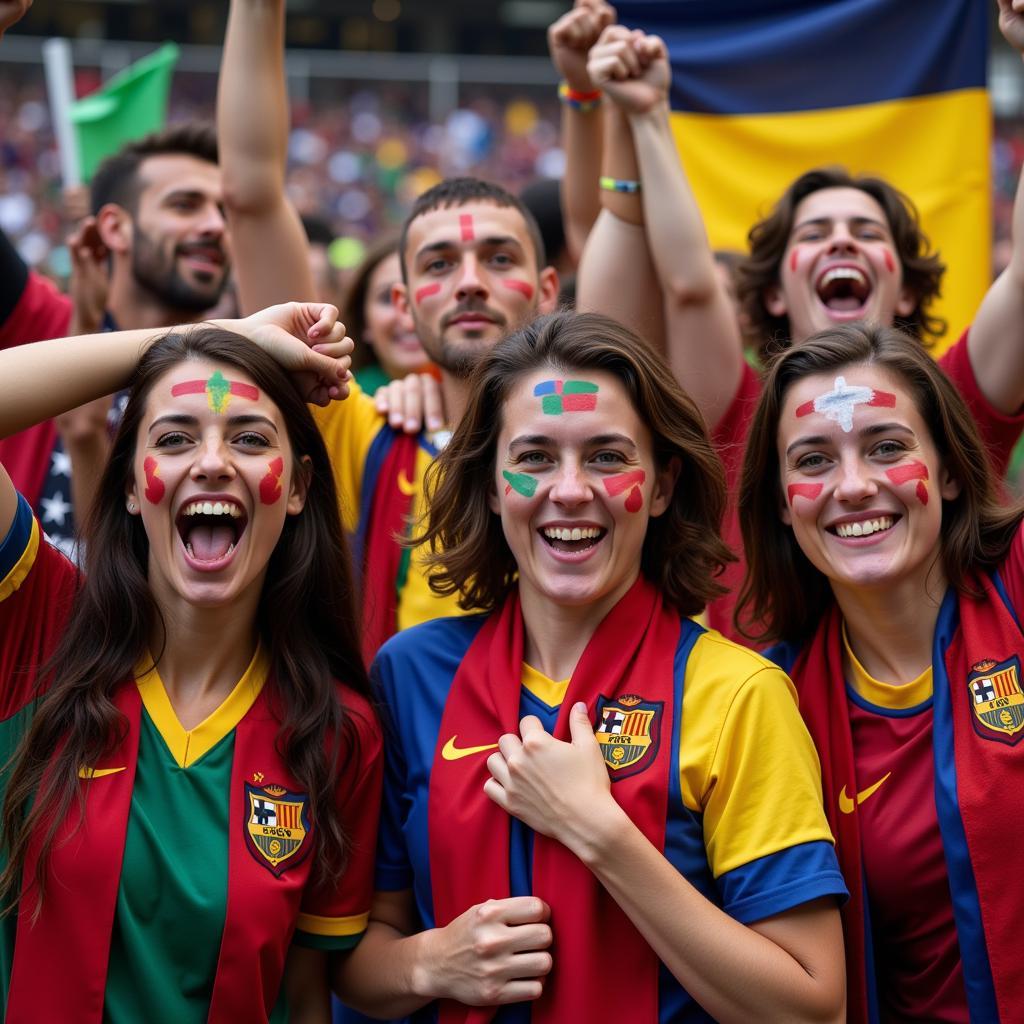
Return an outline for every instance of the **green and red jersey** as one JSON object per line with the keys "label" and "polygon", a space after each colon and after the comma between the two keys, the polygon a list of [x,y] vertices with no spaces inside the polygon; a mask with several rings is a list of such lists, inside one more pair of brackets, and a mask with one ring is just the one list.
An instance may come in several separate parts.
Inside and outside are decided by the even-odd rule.
{"label": "green and red jersey", "polygon": [[[353,843],[348,866],[338,887],[316,886],[312,880],[314,828],[307,798],[275,749],[278,722],[267,695],[268,661],[258,649],[245,673],[219,708],[190,731],[180,725],[155,668],[140,672],[116,691],[113,700],[128,722],[127,735],[100,764],[81,766],[85,816],[62,824],[47,867],[47,889],[39,919],[33,924],[34,895],[0,923],[0,981],[8,1022],[54,1020],[129,1022],[288,1021],[280,980],[290,943],[331,950],[352,948],[365,930],[372,890],[372,870],[381,781],[381,737],[373,712],[363,698],[341,686],[353,756],[336,792],[341,817]],[[36,673],[60,637],[75,588],[75,569],[43,536],[23,497],[13,525],[0,547],[0,757],[9,757],[31,719]],[[62,950],[62,970],[53,974],[53,949]],[[31,850],[25,873],[29,878],[36,854]]]}

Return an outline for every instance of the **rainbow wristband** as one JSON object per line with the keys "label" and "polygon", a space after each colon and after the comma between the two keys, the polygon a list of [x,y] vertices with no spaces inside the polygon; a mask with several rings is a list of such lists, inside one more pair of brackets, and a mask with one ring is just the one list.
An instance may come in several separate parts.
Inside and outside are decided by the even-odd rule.
{"label": "rainbow wristband", "polygon": [[564,81],[559,84],[558,94],[562,103],[574,109],[584,112],[592,111],[600,105],[603,92],[599,89],[585,92],[572,89]]}
{"label": "rainbow wristband", "polygon": [[613,192],[627,194],[636,194],[640,192],[642,188],[641,182],[636,180],[628,180],[618,179],[607,176],[601,176],[599,179],[599,186],[601,189]]}

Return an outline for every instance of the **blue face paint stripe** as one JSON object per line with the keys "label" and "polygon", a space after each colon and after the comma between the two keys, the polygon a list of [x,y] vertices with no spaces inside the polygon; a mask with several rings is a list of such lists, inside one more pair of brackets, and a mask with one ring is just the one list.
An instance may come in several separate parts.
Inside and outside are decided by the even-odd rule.
{"label": "blue face paint stripe", "polygon": [[933,643],[934,699],[933,741],[936,806],[942,841],[949,874],[952,903],[962,961],[966,994],[972,1020],[996,1021],[998,1016],[994,985],[981,916],[980,905],[958,802],[950,681],[945,656],[959,626],[957,594],[951,587],[944,600],[937,623]]}

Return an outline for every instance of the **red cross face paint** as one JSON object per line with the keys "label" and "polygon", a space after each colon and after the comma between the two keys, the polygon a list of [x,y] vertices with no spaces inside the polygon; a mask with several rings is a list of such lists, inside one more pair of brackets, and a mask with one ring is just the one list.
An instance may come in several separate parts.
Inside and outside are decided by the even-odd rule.
{"label": "red cross face paint", "polygon": [[460,214],[459,218],[460,236],[462,241],[471,241],[475,240],[475,235],[473,218],[472,214]]}
{"label": "red cross face paint", "polygon": [[232,396],[242,397],[257,402],[260,396],[258,388],[254,385],[242,382],[227,380],[218,369],[209,379],[187,381],[174,385],[170,391],[173,397],[195,394],[206,394],[209,407],[212,412],[220,414],[227,411]]}
{"label": "red cross face paint", "polygon": [[609,496],[615,497],[628,490],[624,506],[631,513],[638,513],[643,508],[643,495],[641,488],[646,478],[646,473],[642,470],[637,470],[606,477],[603,482]]}
{"label": "red cross face paint", "polygon": [[798,406],[795,412],[796,417],[800,418],[816,413],[838,424],[844,432],[849,433],[853,428],[853,417],[856,406],[861,405],[876,407],[895,408],[896,397],[893,393],[860,386],[849,386],[843,376],[837,376],[832,390]]}
{"label": "red cross face paint", "polygon": [[422,286],[415,291],[414,298],[417,305],[421,304],[425,299],[438,294],[441,290],[441,285],[438,281],[430,284]]}
{"label": "red cross face paint", "polygon": [[927,505],[929,498],[927,487],[925,483],[929,478],[928,468],[924,463],[914,460],[904,465],[898,466],[886,471],[886,475],[894,485],[898,486],[914,480],[918,481],[915,491],[916,497],[922,505]]}
{"label": "red cross face paint", "polygon": [[281,478],[283,471],[283,460],[280,456],[269,462],[266,476],[261,480],[259,492],[261,502],[265,505],[272,505],[279,500],[283,492]]}
{"label": "red cross face paint", "polygon": [[534,287],[527,282],[516,280],[502,280],[501,283],[505,288],[522,294],[528,301],[532,301],[535,292]]}
{"label": "red cross face paint", "polygon": [[144,493],[146,500],[153,504],[158,504],[165,495],[165,485],[159,476],[159,468],[156,458],[149,456],[145,458],[143,466],[146,477],[146,487]]}
{"label": "red cross face paint", "polygon": [[817,499],[823,491],[823,485],[819,483],[811,484],[798,484],[789,484],[787,487],[787,494],[791,505],[793,504],[795,497],[801,497],[812,501]]}

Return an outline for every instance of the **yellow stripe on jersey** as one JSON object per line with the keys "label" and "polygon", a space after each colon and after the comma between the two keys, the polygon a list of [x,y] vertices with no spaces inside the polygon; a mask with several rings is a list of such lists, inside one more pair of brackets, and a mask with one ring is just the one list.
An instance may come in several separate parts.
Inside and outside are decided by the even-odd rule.
{"label": "yellow stripe on jersey", "polygon": [[328,936],[332,937],[358,935],[365,931],[368,924],[369,912],[361,914],[342,917],[327,917],[305,913],[299,913],[296,926],[297,930],[313,935]]}
{"label": "yellow stripe on jersey", "polygon": [[753,652],[729,641],[714,631],[707,631],[698,638],[688,659],[684,681],[679,765],[683,803],[702,815],[707,860],[715,877],[756,859],[805,842],[833,840],[823,811],[819,759],[800,716],[794,686],[779,668]]}
{"label": "yellow stripe on jersey", "polygon": [[930,664],[916,679],[904,684],[892,684],[878,680],[871,676],[857,658],[849,644],[846,628],[844,622],[842,630],[843,641],[850,672],[848,681],[856,693],[870,703],[888,710],[904,710],[916,707],[929,699],[933,693],[933,668]]}
{"label": "yellow stripe on jersey", "polygon": [[565,696],[571,678],[558,681],[554,681],[525,662],[522,663],[521,684],[531,693],[546,704],[552,707],[560,706]]}
{"label": "yellow stripe on jersey", "polygon": [[38,552],[40,540],[40,534],[38,521],[33,519],[29,538],[24,550],[16,563],[0,582],[0,601],[5,600],[18,590],[27,577],[35,562]]}
{"label": "yellow stripe on jersey", "polygon": [[148,658],[136,670],[138,688],[146,710],[179,767],[186,768],[195,763],[233,730],[253,705],[264,685],[269,669],[269,661],[259,645],[245,672],[219,707],[190,731],[183,728],[174,710],[162,681],[155,667],[146,670],[145,666],[152,663]]}

